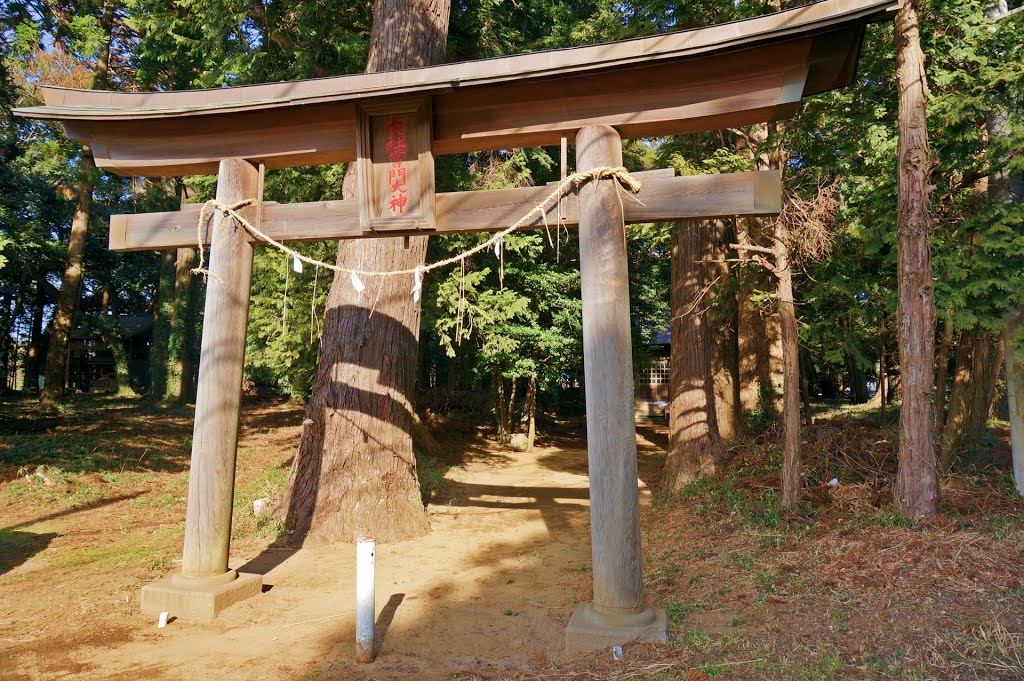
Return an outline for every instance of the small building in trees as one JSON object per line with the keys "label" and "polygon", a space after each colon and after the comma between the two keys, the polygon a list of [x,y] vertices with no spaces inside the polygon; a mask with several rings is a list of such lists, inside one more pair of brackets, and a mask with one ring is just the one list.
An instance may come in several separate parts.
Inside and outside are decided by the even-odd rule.
{"label": "small building in trees", "polygon": [[648,360],[637,373],[634,384],[635,400],[635,413],[638,418],[666,418],[668,414],[667,410],[671,399],[670,388],[670,372],[671,334],[669,329],[653,331],[648,349]]}
{"label": "small building in trees", "polygon": [[[66,388],[73,392],[98,392],[117,391],[118,385],[115,354],[110,342],[115,342],[111,336],[89,324],[79,324],[71,333]],[[149,350],[153,324],[152,314],[140,315],[120,315],[116,317],[120,339],[124,346],[128,372],[133,388],[145,389],[149,375]]]}

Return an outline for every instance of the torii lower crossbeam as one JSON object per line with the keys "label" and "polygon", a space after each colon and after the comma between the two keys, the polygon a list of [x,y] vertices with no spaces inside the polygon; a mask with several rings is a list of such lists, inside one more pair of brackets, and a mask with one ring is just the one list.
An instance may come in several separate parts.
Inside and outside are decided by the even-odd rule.
{"label": "torii lower crossbeam", "polygon": [[[780,213],[781,181],[779,171],[768,171],[675,177],[672,168],[633,173],[643,183],[640,193],[624,198],[624,219],[627,224],[734,216],[771,216]],[[367,229],[361,224],[357,201],[321,201],[317,202],[284,204],[263,202],[260,230],[276,240],[286,242],[313,241],[402,235],[394,230],[384,234]],[[553,190],[548,186],[436,194],[438,225],[430,234],[497,231],[508,227],[540,203]],[[110,223],[109,249],[116,251],[126,251],[196,247],[200,204],[187,204],[178,211],[141,214],[112,215]],[[552,205],[544,218],[537,218],[527,228],[542,228],[546,225],[576,226],[580,220],[576,195],[563,198],[560,221],[557,208]],[[210,244],[212,230],[206,229],[203,243]]]}

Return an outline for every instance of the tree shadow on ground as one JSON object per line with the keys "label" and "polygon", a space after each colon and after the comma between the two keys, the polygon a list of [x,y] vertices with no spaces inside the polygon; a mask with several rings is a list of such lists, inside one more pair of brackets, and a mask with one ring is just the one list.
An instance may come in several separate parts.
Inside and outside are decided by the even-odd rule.
{"label": "tree shadow on ground", "polygon": [[[552,657],[561,656],[565,623],[578,601],[590,599],[588,573],[568,566],[589,562],[589,549],[585,541],[568,544],[554,543],[542,535],[527,534],[517,541],[496,541],[485,545],[458,561],[449,577],[439,577],[406,596],[394,593],[377,619],[376,661],[368,666],[353,663],[354,620],[325,624],[327,635],[321,639],[321,652],[296,671],[318,677],[358,681],[375,679],[522,678],[524,674],[540,671]],[[388,628],[395,629],[387,639],[381,625],[387,615]],[[389,613],[390,606],[405,602],[402,608]]]}
{"label": "tree shadow on ground", "polygon": [[[657,490],[660,483],[668,440],[667,429],[663,426],[637,423],[636,432],[642,439],[637,442],[638,478],[652,491]],[[585,435],[569,431],[558,433],[551,439],[559,443],[559,449],[549,453],[541,454],[537,460],[539,465],[549,470],[584,475],[588,475],[588,464]]]}
{"label": "tree shadow on ground", "polygon": [[52,466],[70,474],[142,472],[179,472],[187,469],[190,456],[191,412],[186,410],[167,412],[138,399],[116,400],[91,395],[76,397],[68,413],[56,415],[40,415],[35,401],[27,398],[3,403],[4,411],[0,417],[0,436],[4,436],[7,447],[0,452],[0,475],[4,482],[12,480],[23,467],[30,471],[41,465]]}
{"label": "tree shadow on ground", "polygon": [[449,507],[472,507],[489,509],[532,510],[539,511],[551,538],[555,540],[578,539],[582,538],[578,529],[579,522],[574,522],[589,516],[589,489],[585,487],[557,487],[493,485],[451,481],[445,489],[451,497]]}
{"label": "tree shadow on ground", "polygon": [[297,427],[301,428],[304,416],[305,405],[282,399],[272,399],[251,403],[245,403],[241,411],[240,422],[240,440],[245,434]]}
{"label": "tree shadow on ground", "polygon": [[38,533],[26,532],[8,529],[0,529],[0,575],[5,574],[24,563],[34,556],[47,548],[53,539],[60,535],[56,533]]}
{"label": "tree shadow on ground", "polygon": [[142,489],[133,492],[105,498],[52,513],[39,517],[28,520],[0,529],[0,533],[8,531],[15,530],[58,518],[77,513],[91,510],[123,501],[136,498],[145,494],[150,490]]}

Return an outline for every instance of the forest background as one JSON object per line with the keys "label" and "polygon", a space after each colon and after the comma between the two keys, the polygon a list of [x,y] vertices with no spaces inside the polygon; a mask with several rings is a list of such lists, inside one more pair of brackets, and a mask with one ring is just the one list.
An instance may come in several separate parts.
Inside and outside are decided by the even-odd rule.
{"label": "forest background", "polygon": [[[130,0],[125,2],[7,2],[0,12],[0,383],[13,391],[37,385],[45,372],[44,407],[60,401],[70,328],[81,327],[111,343],[118,363],[119,391],[169,406],[191,401],[202,318],[203,281],[189,274],[196,250],[116,254],[106,249],[109,214],[163,210],[213,197],[215,177],[127,179],[95,170],[88,150],[68,140],[60,126],[12,117],[12,106],[39,104],[39,84],[132,91],[223,86],[354,73],[366,69],[372,4]],[[781,242],[791,263],[804,417],[810,420],[813,400],[877,401],[883,420],[887,406],[900,400],[900,362],[897,338],[897,95],[893,25],[869,26],[854,88],[810,98],[792,121],[681,137],[627,142],[623,153],[629,170],[673,167],[680,175],[783,168],[787,207],[780,233],[775,221],[723,221],[692,226],[703,237],[692,259],[671,258],[683,248],[673,225],[632,225],[628,236],[634,363],[639,376],[660,360],[651,338],[680,318],[700,319],[705,330],[673,348],[673,363],[714,388],[714,395],[693,394],[721,442],[781,417],[784,349],[773,263],[742,245],[773,249]],[[935,430],[944,469],[983,435],[994,408],[1006,418],[1005,358],[1017,344],[1024,293],[1022,215],[1024,59],[1015,2],[919,2],[922,42],[931,97],[927,115],[931,150],[936,352]],[[501,260],[487,253],[426,279],[420,324],[416,403],[423,413],[463,412],[493,421],[496,440],[507,444],[519,430],[531,447],[539,414],[570,416],[584,410],[578,248],[574,231],[554,230],[509,236]],[[450,62],[622,39],[745,18],[799,4],[770,2],[577,2],[474,0],[452,4],[446,58]],[[287,258],[271,249],[256,250],[246,361],[248,388],[306,401],[314,388],[330,276],[316,267],[298,273]],[[437,191],[541,184],[559,178],[558,148],[533,148],[438,158]],[[343,165],[269,171],[264,199],[282,202],[342,199]],[[118,315],[153,315],[147,380],[131,380]],[[484,238],[478,234],[430,238],[428,260],[445,258]],[[699,285],[672,309],[672,282],[690,274]],[[331,261],[333,243],[300,244],[307,255]]]}

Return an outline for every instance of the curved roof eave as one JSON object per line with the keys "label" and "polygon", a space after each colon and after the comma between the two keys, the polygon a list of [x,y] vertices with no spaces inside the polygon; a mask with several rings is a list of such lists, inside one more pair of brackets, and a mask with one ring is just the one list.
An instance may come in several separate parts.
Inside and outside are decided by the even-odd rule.
{"label": "curved roof eave", "polygon": [[[357,74],[306,80],[199,90],[128,93],[49,87],[43,87],[46,106],[17,108],[14,113],[24,117],[69,121],[113,121],[182,118],[216,115],[393,96],[434,93],[519,80],[528,80],[583,74],[679,60],[738,50],[864,24],[897,8],[900,0],[828,0],[752,19],[624,41],[398,71]],[[840,85],[826,83],[824,89]]]}

